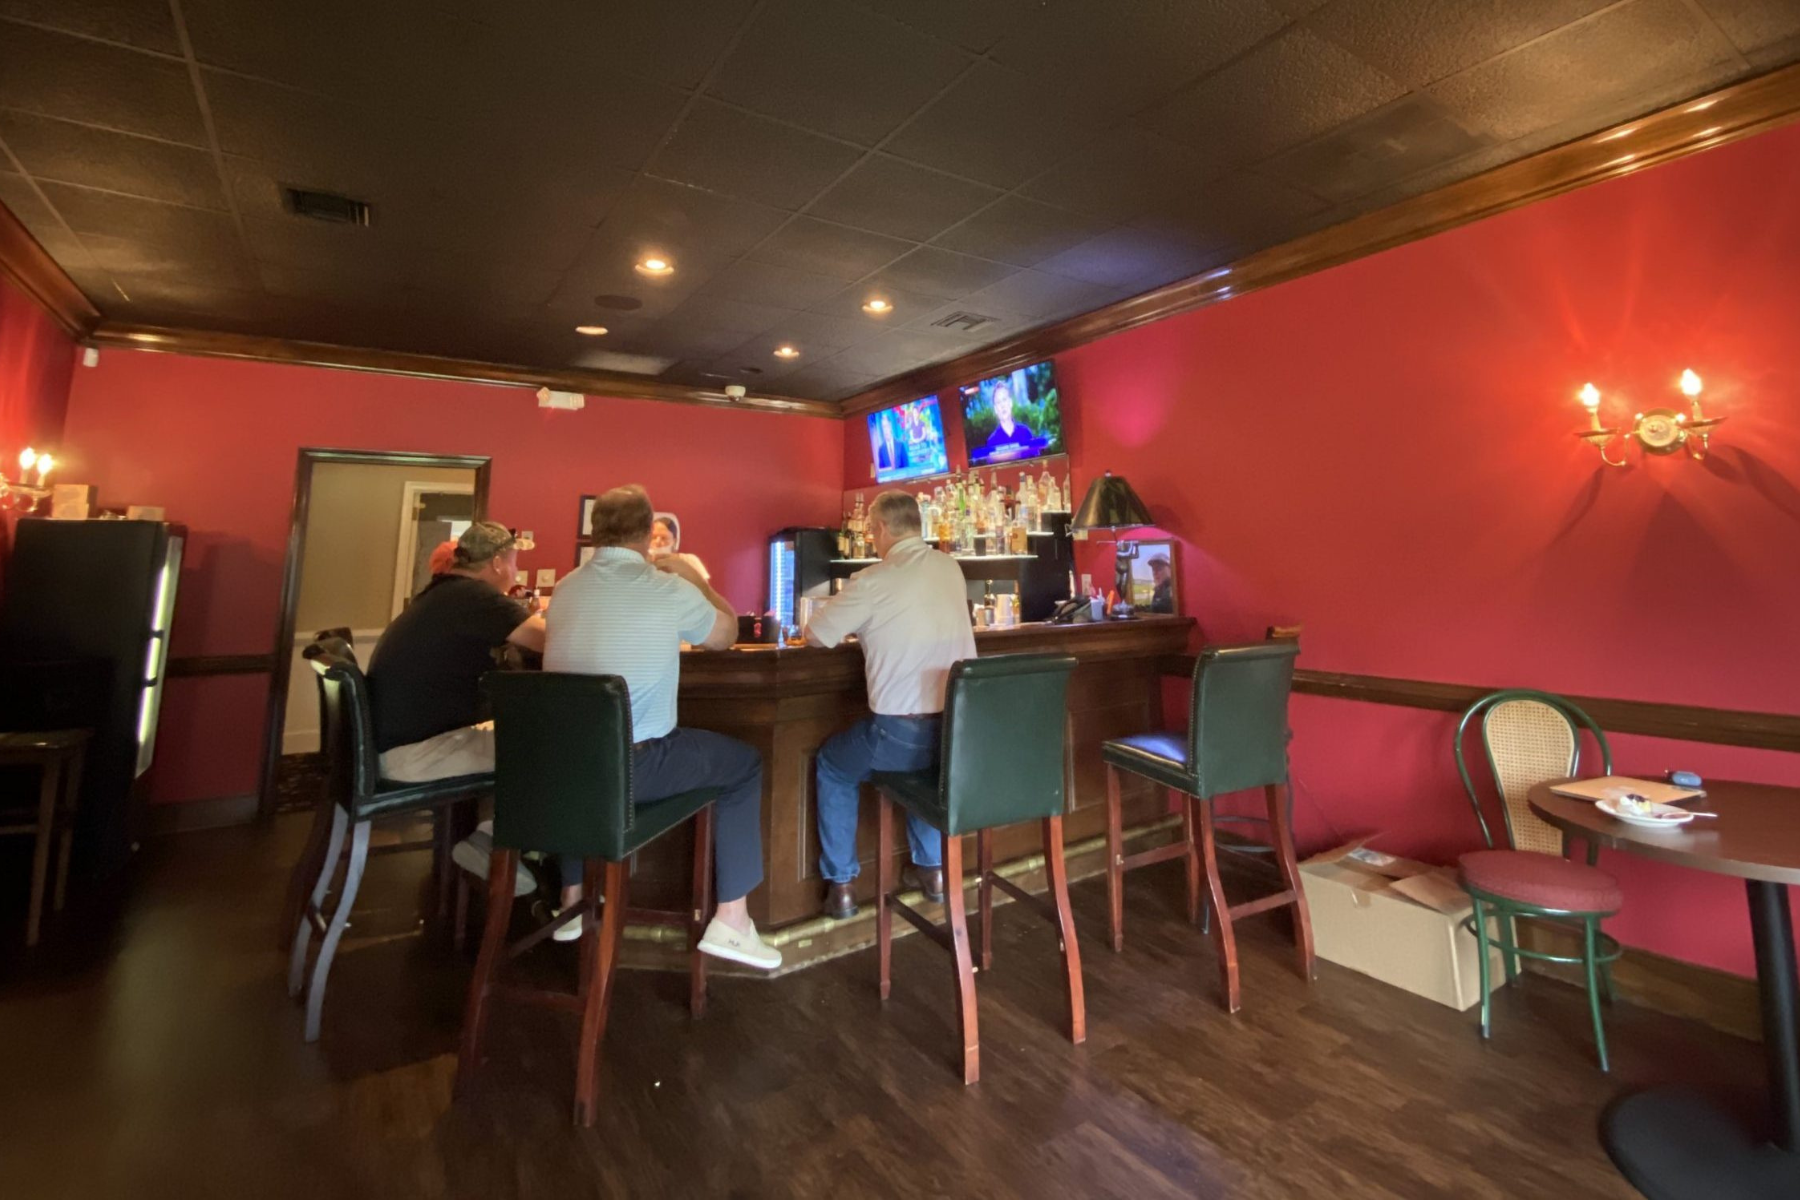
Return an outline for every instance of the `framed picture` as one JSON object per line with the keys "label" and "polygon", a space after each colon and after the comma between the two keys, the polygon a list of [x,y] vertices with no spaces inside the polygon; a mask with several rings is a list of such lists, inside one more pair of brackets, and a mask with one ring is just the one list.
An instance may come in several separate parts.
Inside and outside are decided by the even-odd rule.
{"label": "framed picture", "polygon": [[575,565],[577,569],[585,564],[592,557],[594,550],[592,539],[592,522],[593,512],[597,499],[597,494],[585,494],[580,497],[577,530],[575,539],[577,559]]}
{"label": "framed picture", "polygon": [[1129,558],[1130,601],[1139,612],[1180,614],[1178,543],[1172,540],[1137,541]]}
{"label": "framed picture", "polygon": [[585,565],[592,557],[595,552],[596,547],[591,544],[581,544],[577,546],[577,568]]}

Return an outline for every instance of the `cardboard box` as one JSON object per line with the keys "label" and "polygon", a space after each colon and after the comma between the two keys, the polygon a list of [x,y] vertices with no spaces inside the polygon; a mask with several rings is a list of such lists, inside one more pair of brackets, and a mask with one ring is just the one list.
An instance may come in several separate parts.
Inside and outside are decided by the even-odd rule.
{"label": "cardboard box", "polygon": [[91,517],[95,503],[97,490],[94,485],[72,484],[54,484],[51,489],[51,499],[50,518],[58,520],[86,520]]}
{"label": "cardboard box", "polygon": [[[1480,1000],[1478,943],[1460,924],[1472,914],[1472,902],[1460,886],[1453,868],[1440,868],[1376,851],[1363,838],[1314,857],[1299,865],[1319,957],[1462,1011]],[[1497,989],[1506,983],[1503,962],[1496,943],[1490,947],[1490,986]],[[1497,936],[1498,920],[1490,917],[1490,936]]]}

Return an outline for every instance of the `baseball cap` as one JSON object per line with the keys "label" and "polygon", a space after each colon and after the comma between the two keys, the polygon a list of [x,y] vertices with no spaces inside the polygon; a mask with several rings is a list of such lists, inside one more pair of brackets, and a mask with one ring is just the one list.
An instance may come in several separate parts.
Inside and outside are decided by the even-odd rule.
{"label": "baseball cap", "polygon": [[487,561],[511,549],[523,549],[530,548],[511,530],[495,521],[474,522],[456,541],[455,562],[458,567],[465,567]]}

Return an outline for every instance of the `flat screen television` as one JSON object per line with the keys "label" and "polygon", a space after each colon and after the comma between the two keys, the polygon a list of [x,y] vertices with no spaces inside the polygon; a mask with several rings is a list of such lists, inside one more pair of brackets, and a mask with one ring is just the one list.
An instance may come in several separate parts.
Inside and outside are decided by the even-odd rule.
{"label": "flat screen television", "polygon": [[877,481],[883,483],[947,473],[949,469],[942,421],[937,399],[932,395],[872,413],[868,416],[868,427]]}
{"label": "flat screen television", "polygon": [[1063,453],[1065,449],[1059,395],[1052,361],[1045,361],[963,387],[964,431],[970,467],[1026,460]]}

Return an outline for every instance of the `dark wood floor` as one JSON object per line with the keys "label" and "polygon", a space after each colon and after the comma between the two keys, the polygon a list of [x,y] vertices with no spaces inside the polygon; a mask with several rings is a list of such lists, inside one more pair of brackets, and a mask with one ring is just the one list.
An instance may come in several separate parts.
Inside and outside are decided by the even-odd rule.
{"label": "dark wood floor", "polygon": [[[1293,974],[1278,924],[1246,923],[1243,1012],[1233,1019],[1217,1007],[1211,948],[1178,918],[1179,875],[1174,863],[1130,876],[1126,953],[1103,950],[1104,892],[1098,880],[1077,885],[1091,1036],[1082,1048],[1066,1042],[1054,940],[1036,916],[1013,905],[998,912],[995,970],[980,980],[984,1082],[966,1090],[953,1072],[954,1022],[947,957],[917,936],[896,943],[894,998],[877,1002],[871,950],[775,982],[717,979],[708,1016],[689,1021],[681,977],[628,971],[617,992],[602,1072],[603,1114],[590,1132],[570,1126],[574,1022],[555,1014],[500,1008],[479,1094],[459,1106],[449,1096],[467,965],[415,928],[422,855],[376,860],[364,893],[370,902],[337,964],[322,1043],[302,1045],[299,1010],[286,1000],[270,925],[304,821],[285,817],[272,828],[191,833],[150,847],[131,901],[103,951],[70,952],[84,917],[64,922],[61,951],[0,959],[0,1196],[31,1200],[160,1197],[869,1197],[1631,1197],[1594,1140],[1596,1114],[1620,1089],[1669,1078],[1760,1080],[1756,1046],[1623,1004],[1612,1012],[1615,1076],[1593,1069],[1581,994],[1542,978],[1500,998],[1495,1042],[1481,1045],[1473,1020],[1325,963],[1310,989]],[[573,969],[553,952],[547,971]]]}

